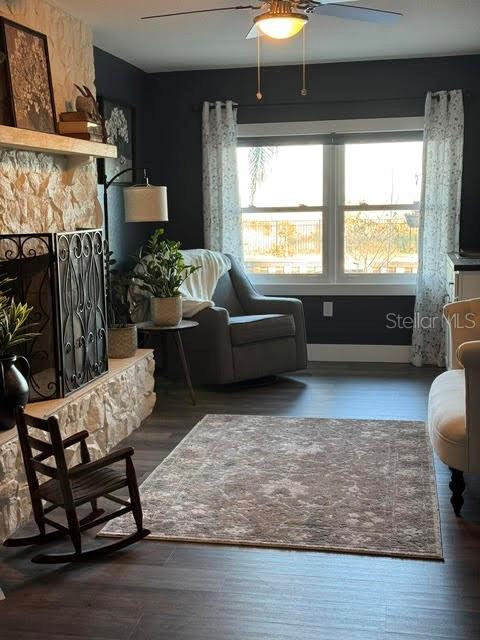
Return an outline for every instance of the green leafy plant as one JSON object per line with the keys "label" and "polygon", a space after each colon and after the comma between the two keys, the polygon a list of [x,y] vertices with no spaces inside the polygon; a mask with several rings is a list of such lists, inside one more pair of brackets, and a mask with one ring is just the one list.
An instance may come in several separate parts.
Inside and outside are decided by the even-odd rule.
{"label": "green leafy plant", "polygon": [[33,325],[27,322],[33,309],[26,304],[18,303],[5,292],[5,286],[12,280],[4,278],[0,282],[0,358],[7,357],[13,348],[25,343],[34,338],[39,334],[31,332]]}
{"label": "green leafy plant", "polygon": [[138,283],[138,288],[156,298],[172,298],[180,295],[179,290],[184,281],[200,267],[186,265],[180,250],[181,246],[179,242],[163,239],[164,229],[158,229],[141,249],[135,260],[138,266],[135,272],[135,278]]}
{"label": "green leafy plant", "polygon": [[110,328],[124,328],[133,324],[132,317],[137,305],[130,295],[130,289],[134,282],[133,278],[134,274],[130,271],[122,272],[115,268],[116,261],[113,257],[113,252],[109,251],[107,264],[109,273],[107,302],[108,306],[108,321]]}
{"label": "green leafy plant", "polygon": [[0,308],[1,312],[5,308],[8,301],[8,298],[5,292],[5,288],[7,284],[11,281],[9,278],[3,277],[1,278],[0,279]]}
{"label": "green leafy plant", "polygon": [[3,276],[1,277],[0,278],[0,304],[6,304],[8,301],[8,285],[15,280],[13,278],[9,276]]}

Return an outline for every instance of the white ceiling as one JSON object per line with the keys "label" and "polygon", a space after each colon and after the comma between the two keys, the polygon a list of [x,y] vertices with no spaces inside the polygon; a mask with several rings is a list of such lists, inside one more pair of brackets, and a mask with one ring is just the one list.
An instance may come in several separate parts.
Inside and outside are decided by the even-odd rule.
{"label": "white ceiling", "polygon": [[[165,12],[255,3],[249,0],[124,0],[50,0],[69,13],[82,19],[93,27],[95,45],[149,72],[194,69],[224,68],[256,65],[256,41],[243,39],[252,24],[253,11],[237,11],[140,21],[140,16]],[[329,17],[314,16],[310,18],[307,34],[307,54],[309,63],[354,60],[401,58],[480,53],[480,0],[363,0],[358,4],[373,8],[404,12],[404,17],[396,26],[384,26]],[[301,38],[286,42],[265,42],[262,53],[263,63],[268,65],[295,64],[301,60]]]}

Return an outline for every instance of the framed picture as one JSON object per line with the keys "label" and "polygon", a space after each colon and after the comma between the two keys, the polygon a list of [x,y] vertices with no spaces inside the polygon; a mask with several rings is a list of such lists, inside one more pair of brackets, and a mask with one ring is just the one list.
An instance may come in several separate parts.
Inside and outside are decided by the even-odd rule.
{"label": "framed picture", "polygon": [[[107,139],[107,143],[117,146],[118,152],[118,157],[114,159],[105,159],[99,160],[99,177],[104,176],[107,181],[111,179],[121,171],[134,167],[135,133],[135,111],[132,106],[122,103],[116,100],[101,97],[98,99],[101,116],[104,118]],[[132,172],[128,172],[120,177],[115,183],[125,185],[132,184],[135,179]]]}
{"label": "framed picture", "polygon": [[52,133],[56,133],[56,118],[53,94],[47,39],[45,35],[18,24],[5,19],[0,20],[3,50],[6,61],[6,71],[11,107],[11,124],[20,128]]}

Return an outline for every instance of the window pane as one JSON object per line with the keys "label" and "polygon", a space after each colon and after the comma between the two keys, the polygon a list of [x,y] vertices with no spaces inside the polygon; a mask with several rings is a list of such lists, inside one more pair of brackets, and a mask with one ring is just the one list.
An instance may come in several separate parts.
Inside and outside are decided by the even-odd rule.
{"label": "window pane", "polygon": [[244,258],[248,271],[259,274],[321,274],[323,270],[322,249],[322,212],[311,212],[305,213],[288,212],[284,213],[242,213]]}
{"label": "window pane", "polygon": [[369,204],[373,205],[412,204],[419,202],[421,188],[423,143],[419,141],[406,142],[351,144],[345,145],[345,205]]}
{"label": "window pane", "polygon": [[297,146],[245,147],[238,147],[238,164],[241,204],[242,208],[254,207],[278,207],[323,206],[323,145],[298,145]]}
{"label": "window pane", "polygon": [[344,265],[345,273],[380,274],[407,274],[416,273],[418,264],[417,246],[418,242],[418,211],[345,211],[345,254]]}

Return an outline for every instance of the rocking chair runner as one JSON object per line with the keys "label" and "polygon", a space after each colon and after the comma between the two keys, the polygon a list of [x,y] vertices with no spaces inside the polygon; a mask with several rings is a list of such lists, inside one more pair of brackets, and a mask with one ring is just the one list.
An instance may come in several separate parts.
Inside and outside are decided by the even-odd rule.
{"label": "rocking chair runner", "polygon": [[[17,412],[17,428],[32,504],[34,518],[39,530],[39,535],[23,538],[10,538],[3,543],[10,547],[46,543],[69,534],[76,552],[67,554],[43,554],[33,557],[32,562],[51,564],[95,559],[128,546],[148,535],[149,531],[143,528],[143,516],[135,471],[132,460],[134,450],[129,447],[114,451],[99,460],[91,461],[86,441],[89,435],[88,431],[83,431],[62,440],[58,421],[54,416],[44,420],[28,416],[20,408]],[[106,522],[131,511],[137,527],[136,532],[116,542],[86,551],[82,551],[81,532]],[[80,444],[81,463],[68,469],[64,450],[76,444]],[[107,514],[97,506],[97,500],[100,496],[123,506],[114,512]],[[46,516],[56,509],[64,509],[68,526],[63,525]],[[29,434],[29,427],[47,432],[50,438],[50,444]],[[91,505],[91,512],[80,520],[77,514],[77,507],[88,503]],[[128,486],[130,503],[111,494]],[[124,459],[126,466],[125,472],[110,468],[113,464]],[[56,468],[43,462],[51,457],[55,458]],[[40,483],[36,473],[49,477],[48,481]],[[47,524],[55,530],[47,533]],[[32,450],[39,452],[35,456]],[[44,502],[51,503],[44,507]]]}

